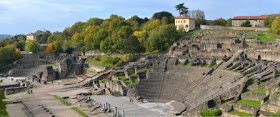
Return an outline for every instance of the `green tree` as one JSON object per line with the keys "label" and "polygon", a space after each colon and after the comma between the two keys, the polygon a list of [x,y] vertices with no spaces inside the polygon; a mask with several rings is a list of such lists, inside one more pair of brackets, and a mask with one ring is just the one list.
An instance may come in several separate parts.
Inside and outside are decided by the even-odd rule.
{"label": "green tree", "polygon": [[170,47],[174,42],[178,40],[179,36],[175,26],[171,24],[169,25],[165,25],[158,27],[152,31],[144,45],[147,51],[151,52],[156,50],[161,51],[163,51]]}
{"label": "green tree", "polygon": [[154,14],[153,13],[152,19],[157,19],[163,21],[164,20],[166,24],[173,23],[174,23],[174,17],[171,13],[164,11],[160,12],[158,12]]}
{"label": "green tree", "polygon": [[246,21],[241,24],[241,27],[251,27],[250,21],[248,20]]}
{"label": "green tree", "polygon": [[279,17],[275,19],[272,24],[271,29],[274,34],[276,34],[280,35],[280,18]]}
{"label": "green tree", "polygon": [[180,3],[182,4],[179,4],[175,6],[176,10],[178,10],[180,15],[187,14],[188,12],[188,8],[184,6],[184,3]]}
{"label": "green tree", "polygon": [[[3,65],[8,64],[20,58],[21,56],[22,55],[17,55],[17,53],[16,49],[7,47],[4,47],[0,48],[0,65]],[[18,54],[20,54],[19,52]]]}
{"label": "green tree", "polygon": [[227,22],[225,19],[221,18],[214,20],[214,23],[212,24],[222,26],[226,26]]}
{"label": "green tree", "polygon": [[273,22],[276,18],[276,16],[270,16],[266,18],[264,23],[265,25],[265,27],[271,28]]}
{"label": "green tree", "polygon": [[143,51],[143,50],[137,38],[138,37],[132,36],[131,35],[128,39],[124,39],[122,42],[122,43],[120,47],[120,51],[123,53],[128,53],[132,54],[139,53],[142,51]]}
{"label": "green tree", "polygon": [[28,52],[36,53],[40,51],[41,49],[40,44],[35,40],[27,40],[25,47],[25,51]]}
{"label": "green tree", "polygon": [[231,18],[227,20],[227,22],[226,26],[232,26],[232,19]]}
{"label": "green tree", "polygon": [[191,17],[195,19],[195,23],[196,27],[199,27],[201,25],[205,25],[206,24],[205,15],[204,11],[200,10],[194,10],[192,11],[191,12]]}

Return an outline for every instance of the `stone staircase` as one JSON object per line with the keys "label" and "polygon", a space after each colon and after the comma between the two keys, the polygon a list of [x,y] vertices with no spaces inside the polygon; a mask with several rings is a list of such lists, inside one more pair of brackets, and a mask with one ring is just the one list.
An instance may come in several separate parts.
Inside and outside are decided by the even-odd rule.
{"label": "stone staircase", "polygon": [[245,50],[239,50],[226,62],[225,62],[219,66],[219,69],[224,69],[228,68],[229,65],[232,64],[232,61],[233,63],[235,59],[241,55],[244,51]]}

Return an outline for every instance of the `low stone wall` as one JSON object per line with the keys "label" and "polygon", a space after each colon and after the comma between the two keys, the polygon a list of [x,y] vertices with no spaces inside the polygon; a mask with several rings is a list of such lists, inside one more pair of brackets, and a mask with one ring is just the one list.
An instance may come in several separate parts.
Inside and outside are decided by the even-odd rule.
{"label": "low stone wall", "polygon": [[266,95],[265,93],[243,93],[241,96],[242,99],[250,100],[261,101],[263,100]]}
{"label": "low stone wall", "polygon": [[216,29],[223,30],[224,29],[237,30],[241,30],[256,31],[270,31],[270,29],[268,28],[264,28],[250,27],[231,27],[217,26],[203,25],[201,25],[200,28],[204,30],[209,30],[213,29],[211,30]]}
{"label": "low stone wall", "polygon": [[13,87],[9,88],[6,88],[5,91],[5,96],[13,94],[24,91],[28,88],[26,87]]}

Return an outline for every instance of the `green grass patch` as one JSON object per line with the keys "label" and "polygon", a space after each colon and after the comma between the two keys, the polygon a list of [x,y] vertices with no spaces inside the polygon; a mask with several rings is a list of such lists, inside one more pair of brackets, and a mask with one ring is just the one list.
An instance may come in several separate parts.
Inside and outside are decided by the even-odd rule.
{"label": "green grass patch", "polygon": [[219,66],[216,64],[214,64],[209,67],[213,68],[217,68]]}
{"label": "green grass patch", "polygon": [[0,82],[0,84],[4,81],[1,79]]}
{"label": "green grass patch", "polygon": [[275,38],[274,34],[270,33],[262,33],[257,36],[259,37],[257,37],[259,41],[264,42],[274,42],[275,40]]}
{"label": "green grass patch", "polygon": [[124,80],[124,81],[127,86],[131,86],[133,83],[129,80]]}
{"label": "green grass patch", "polygon": [[125,76],[119,76],[119,79],[122,80],[129,79]]}
{"label": "green grass patch", "polygon": [[132,77],[131,79],[133,84],[138,84],[139,81],[137,77]]}
{"label": "green grass patch", "polygon": [[192,63],[188,61],[188,62],[185,63],[185,65],[190,67],[191,65],[192,67]]}
{"label": "green grass patch", "polygon": [[243,93],[266,93],[266,89],[258,89],[254,90],[248,90]]}
{"label": "green grass patch", "polygon": [[204,117],[208,117],[219,116],[222,114],[221,110],[217,109],[207,109],[209,110],[204,110],[200,112],[200,115]]}
{"label": "green grass patch", "polygon": [[84,117],[88,117],[88,115],[80,109],[77,107],[72,107],[73,110],[78,113],[82,116]]}
{"label": "green grass patch", "polygon": [[129,76],[134,76],[135,74],[135,72],[129,72]]}
{"label": "green grass patch", "polygon": [[237,115],[244,117],[252,117],[254,115],[247,113],[238,111],[234,110],[229,112],[232,114]]}
{"label": "green grass patch", "polygon": [[2,89],[0,89],[0,117],[9,117],[7,112],[6,109],[6,105],[7,103],[2,100],[5,99],[4,90]]}
{"label": "green grass patch", "polygon": [[11,101],[6,101],[7,104],[13,104],[15,102],[24,101],[32,99],[30,98],[32,97],[27,97],[25,98],[18,99]]}
{"label": "green grass patch", "polygon": [[261,107],[261,102],[260,101],[248,100],[240,100],[236,102],[236,104],[243,105],[245,105],[257,107]]}
{"label": "green grass patch", "polygon": [[102,56],[95,56],[94,58],[90,58],[88,62],[91,64],[92,64],[104,67],[111,67],[113,68],[121,65],[122,63],[123,65],[123,61],[118,57],[114,57],[106,55]]}
{"label": "green grass patch", "polygon": [[71,105],[69,102],[59,96],[55,95],[53,95],[53,97],[62,102],[64,105],[69,106]]}

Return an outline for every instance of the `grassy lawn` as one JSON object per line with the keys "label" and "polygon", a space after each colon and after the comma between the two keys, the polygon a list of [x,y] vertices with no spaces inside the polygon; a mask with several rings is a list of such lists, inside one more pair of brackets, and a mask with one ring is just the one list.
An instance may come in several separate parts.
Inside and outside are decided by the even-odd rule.
{"label": "grassy lawn", "polygon": [[232,114],[237,115],[245,117],[252,117],[254,115],[247,113],[242,112],[234,110],[229,112]]}
{"label": "grassy lawn", "polygon": [[27,98],[23,98],[11,101],[8,101],[5,103],[9,104],[13,104],[13,102],[16,102],[30,100],[32,98],[30,97],[25,97]]}
{"label": "grassy lawn", "polygon": [[246,93],[266,93],[266,89],[259,89],[255,90],[250,90],[243,92]]}
{"label": "grassy lawn", "polygon": [[69,106],[71,105],[69,102],[62,98],[56,95],[53,95],[54,97],[55,98],[63,103],[64,105]]}
{"label": "grassy lawn", "polygon": [[259,37],[257,37],[259,41],[264,42],[271,42],[275,41],[275,37],[274,34],[270,33],[262,33],[257,36]]}
{"label": "grassy lawn", "polygon": [[5,100],[4,91],[5,90],[0,89],[0,117],[9,117],[7,112],[6,109],[6,102],[3,101],[4,98]]}
{"label": "grassy lawn", "polygon": [[77,107],[72,107],[73,110],[78,113],[82,116],[84,117],[88,117],[88,115],[80,109]]}
{"label": "grassy lawn", "polygon": [[90,58],[88,62],[91,64],[97,65],[98,66],[107,67],[111,67],[113,68],[118,66],[124,63],[123,62],[119,57],[112,57],[108,55],[104,55],[106,56],[95,56],[94,58]]}
{"label": "grassy lawn", "polygon": [[128,78],[125,76],[119,76],[119,77],[120,80],[124,80]]}
{"label": "grassy lawn", "polygon": [[248,100],[240,100],[235,103],[241,105],[246,105],[250,106],[259,107],[261,106],[261,102],[260,101]]}

